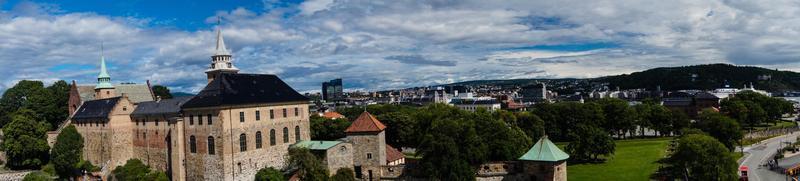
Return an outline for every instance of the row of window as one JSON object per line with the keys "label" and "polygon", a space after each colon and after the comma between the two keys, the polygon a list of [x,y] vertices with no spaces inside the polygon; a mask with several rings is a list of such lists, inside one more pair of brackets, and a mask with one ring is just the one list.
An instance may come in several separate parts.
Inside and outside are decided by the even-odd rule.
{"label": "row of window", "polygon": [[106,123],[104,122],[100,122],[95,121],[95,122],[91,123],[93,122],[78,122],[74,124],[77,124],[79,126],[86,126],[88,125],[90,127],[105,127]]}
{"label": "row of window", "polygon": [[[212,114],[208,114],[206,115],[207,119],[206,118],[208,126],[213,124]],[[198,125],[203,125],[203,115],[198,115],[196,116],[198,123]],[[194,115],[189,115],[189,125],[194,125],[195,117]]]}
{"label": "row of window", "polygon": [[[138,120],[133,120],[135,121],[137,126],[141,125],[140,124],[140,122],[142,126],[146,126],[147,125],[147,121],[143,120],[144,119],[140,119]],[[155,126],[159,126],[159,124],[160,120],[158,119],[157,118],[154,122]],[[166,120],[165,121],[166,123]]]}
{"label": "row of window", "polygon": [[[247,141],[247,134],[243,133],[239,135],[240,147],[240,151],[244,152],[248,150]],[[255,148],[259,149],[263,147],[261,130],[255,133]],[[209,135],[207,144],[208,148],[208,154],[213,155],[215,154],[214,139],[211,135],[210,137]],[[193,134],[189,139],[190,153],[197,153],[196,139]],[[276,145],[276,133],[275,129],[270,129],[269,142],[271,146]],[[282,137],[283,135],[283,143],[289,143],[289,129],[286,127],[284,127]],[[295,130],[295,142],[301,141],[300,134],[300,127],[296,125]]]}
{"label": "row of window", "polygon": [[[256,110],[255,113],[255,119],[256,121],[260,121],[261,119],[261,114],[260,110]],[[241,112],[239,112],[239,118],[240,122],[245,122],[245,112],[243,111]],[[273,109],[270,109],[269,112],[269,119],[275,119],[275,114]],[[300,116],[300,111],[302,110],[296,107],[294,109],[294,115],[295,117]],[[282,112],[282,117],[284,118],[288,117],[287,109],[283,107]]]}

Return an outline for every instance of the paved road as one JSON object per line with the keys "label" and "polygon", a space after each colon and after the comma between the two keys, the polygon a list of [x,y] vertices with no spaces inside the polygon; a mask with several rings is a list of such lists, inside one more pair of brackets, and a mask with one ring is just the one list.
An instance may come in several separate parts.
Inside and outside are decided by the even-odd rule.
{"label": "paved road", "polygon": [[761,165],[765,165],[768,160],[770,160],[772,155],[776,153],[777,150],[780,146],[782,141],[787,140],[785,141],[795,140],[798,135],[800,135],[800,131],[794,133],[769,139],[761,142],[761,144],[756,144],[744,148],[744,152],[750,153],[740,165],[740,166],[745,165],[749,167],[749,181],[774,181],[787,180],[786,176],[780,173],[770,170],[766,167],[759,166]]}

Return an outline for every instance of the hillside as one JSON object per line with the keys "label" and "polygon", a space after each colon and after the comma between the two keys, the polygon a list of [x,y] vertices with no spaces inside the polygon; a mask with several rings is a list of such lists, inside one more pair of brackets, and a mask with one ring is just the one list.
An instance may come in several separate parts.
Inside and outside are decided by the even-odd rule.
{"label": "hillside", "polygon": [[603,77],[592,79],[591,82],[607,82],[613,88],[618,86],[623,89],[640,88],[654,89],[658,86],[661,86],[662,90],[671,90],[694,89],[708,90],[718,88],[725,84],[726,80],[733,87],[741,88],[746,84],[753,83],[757,89],[773,91],[800,90],[800,73],[788,71],[781,71],[749,66],[736,66],[728,64],[710,64],[706,65],[700,65],[676,67],[657,68],[635,73]]}

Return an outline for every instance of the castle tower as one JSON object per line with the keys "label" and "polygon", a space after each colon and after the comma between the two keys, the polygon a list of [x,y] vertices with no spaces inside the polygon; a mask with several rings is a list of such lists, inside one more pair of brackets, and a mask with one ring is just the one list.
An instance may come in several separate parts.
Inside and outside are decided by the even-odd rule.
{"label": "castle tower", "polygon": [[345,130],[347,137],[352,143],[354,148],[353,159],[356,177],[368,180],[372,180],[380,178],[381,170],[381,165],[387,165],[386,160],[386,153],[385,130],[386,126],[369,113],[365,111]]}
{"label": "castle tower", "polygon": [[115,87],[111,84],[110,79],[111,81],[110,75],[108,74],[104,58],[105,57],[101,55],[101,59],[100,66],[101,69],[99,74],[97,78],[97,83],[95,87],[95,99],[103,99],[113,97],[115,97]]}
{"label": "castle tower", "polygon": [[218,74],[229,73],[236,74],[239,70],[232,63],[232,56],[226,48],[223,37],[221,33],[221,28],[217,27],[217,38],[215,55],[211,56],[212,60],[209,69],[205,70],[209,84]]}

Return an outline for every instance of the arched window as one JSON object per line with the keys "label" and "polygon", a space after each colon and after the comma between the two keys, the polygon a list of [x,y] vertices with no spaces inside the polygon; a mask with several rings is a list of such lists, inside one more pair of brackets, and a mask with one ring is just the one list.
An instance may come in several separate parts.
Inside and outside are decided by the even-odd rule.
{"label": "arched window", "polygon": [[196,153],[196,141],[195,136],[191,135],[193,136],[190,136],[189,145],[190,143],[190,152],[192,153]]}
{"label": "arched window", "polygon": [[270,132],[270,145],[276,145],[276,138],[274,137],[276,137],[275,133],[276,134],[274,129],[271,129]]}
{"label": "arched window", "polygon": [[240,134],[240,151],[243,152],[247,150],[246,135],[244,134]]}
{"label": "arched window", "polygon": [[285,127],[283,129],[283,141],[284,143],[288,143],[289,141],[289,136],[288,129],[289,128]]}
{"label": "arched window", "polygon": [[208,139],[208,152],[210,155],[214,155],[215,153],[215,145],[214,138],[211,136],[209,136]]}
{"label": "arched window", "polygon": [[256,134],[256,144],[255,142],[256,146],[256,149],[258,149],[262,148],[262,135],[260,131],[257,131]]}
{"label": "arched window", "polygon": [[300,135],[300,128],[301,127],[297,126],[295,128],[295,139],[296,137],[295,141],[298,142],[301,140]]}

